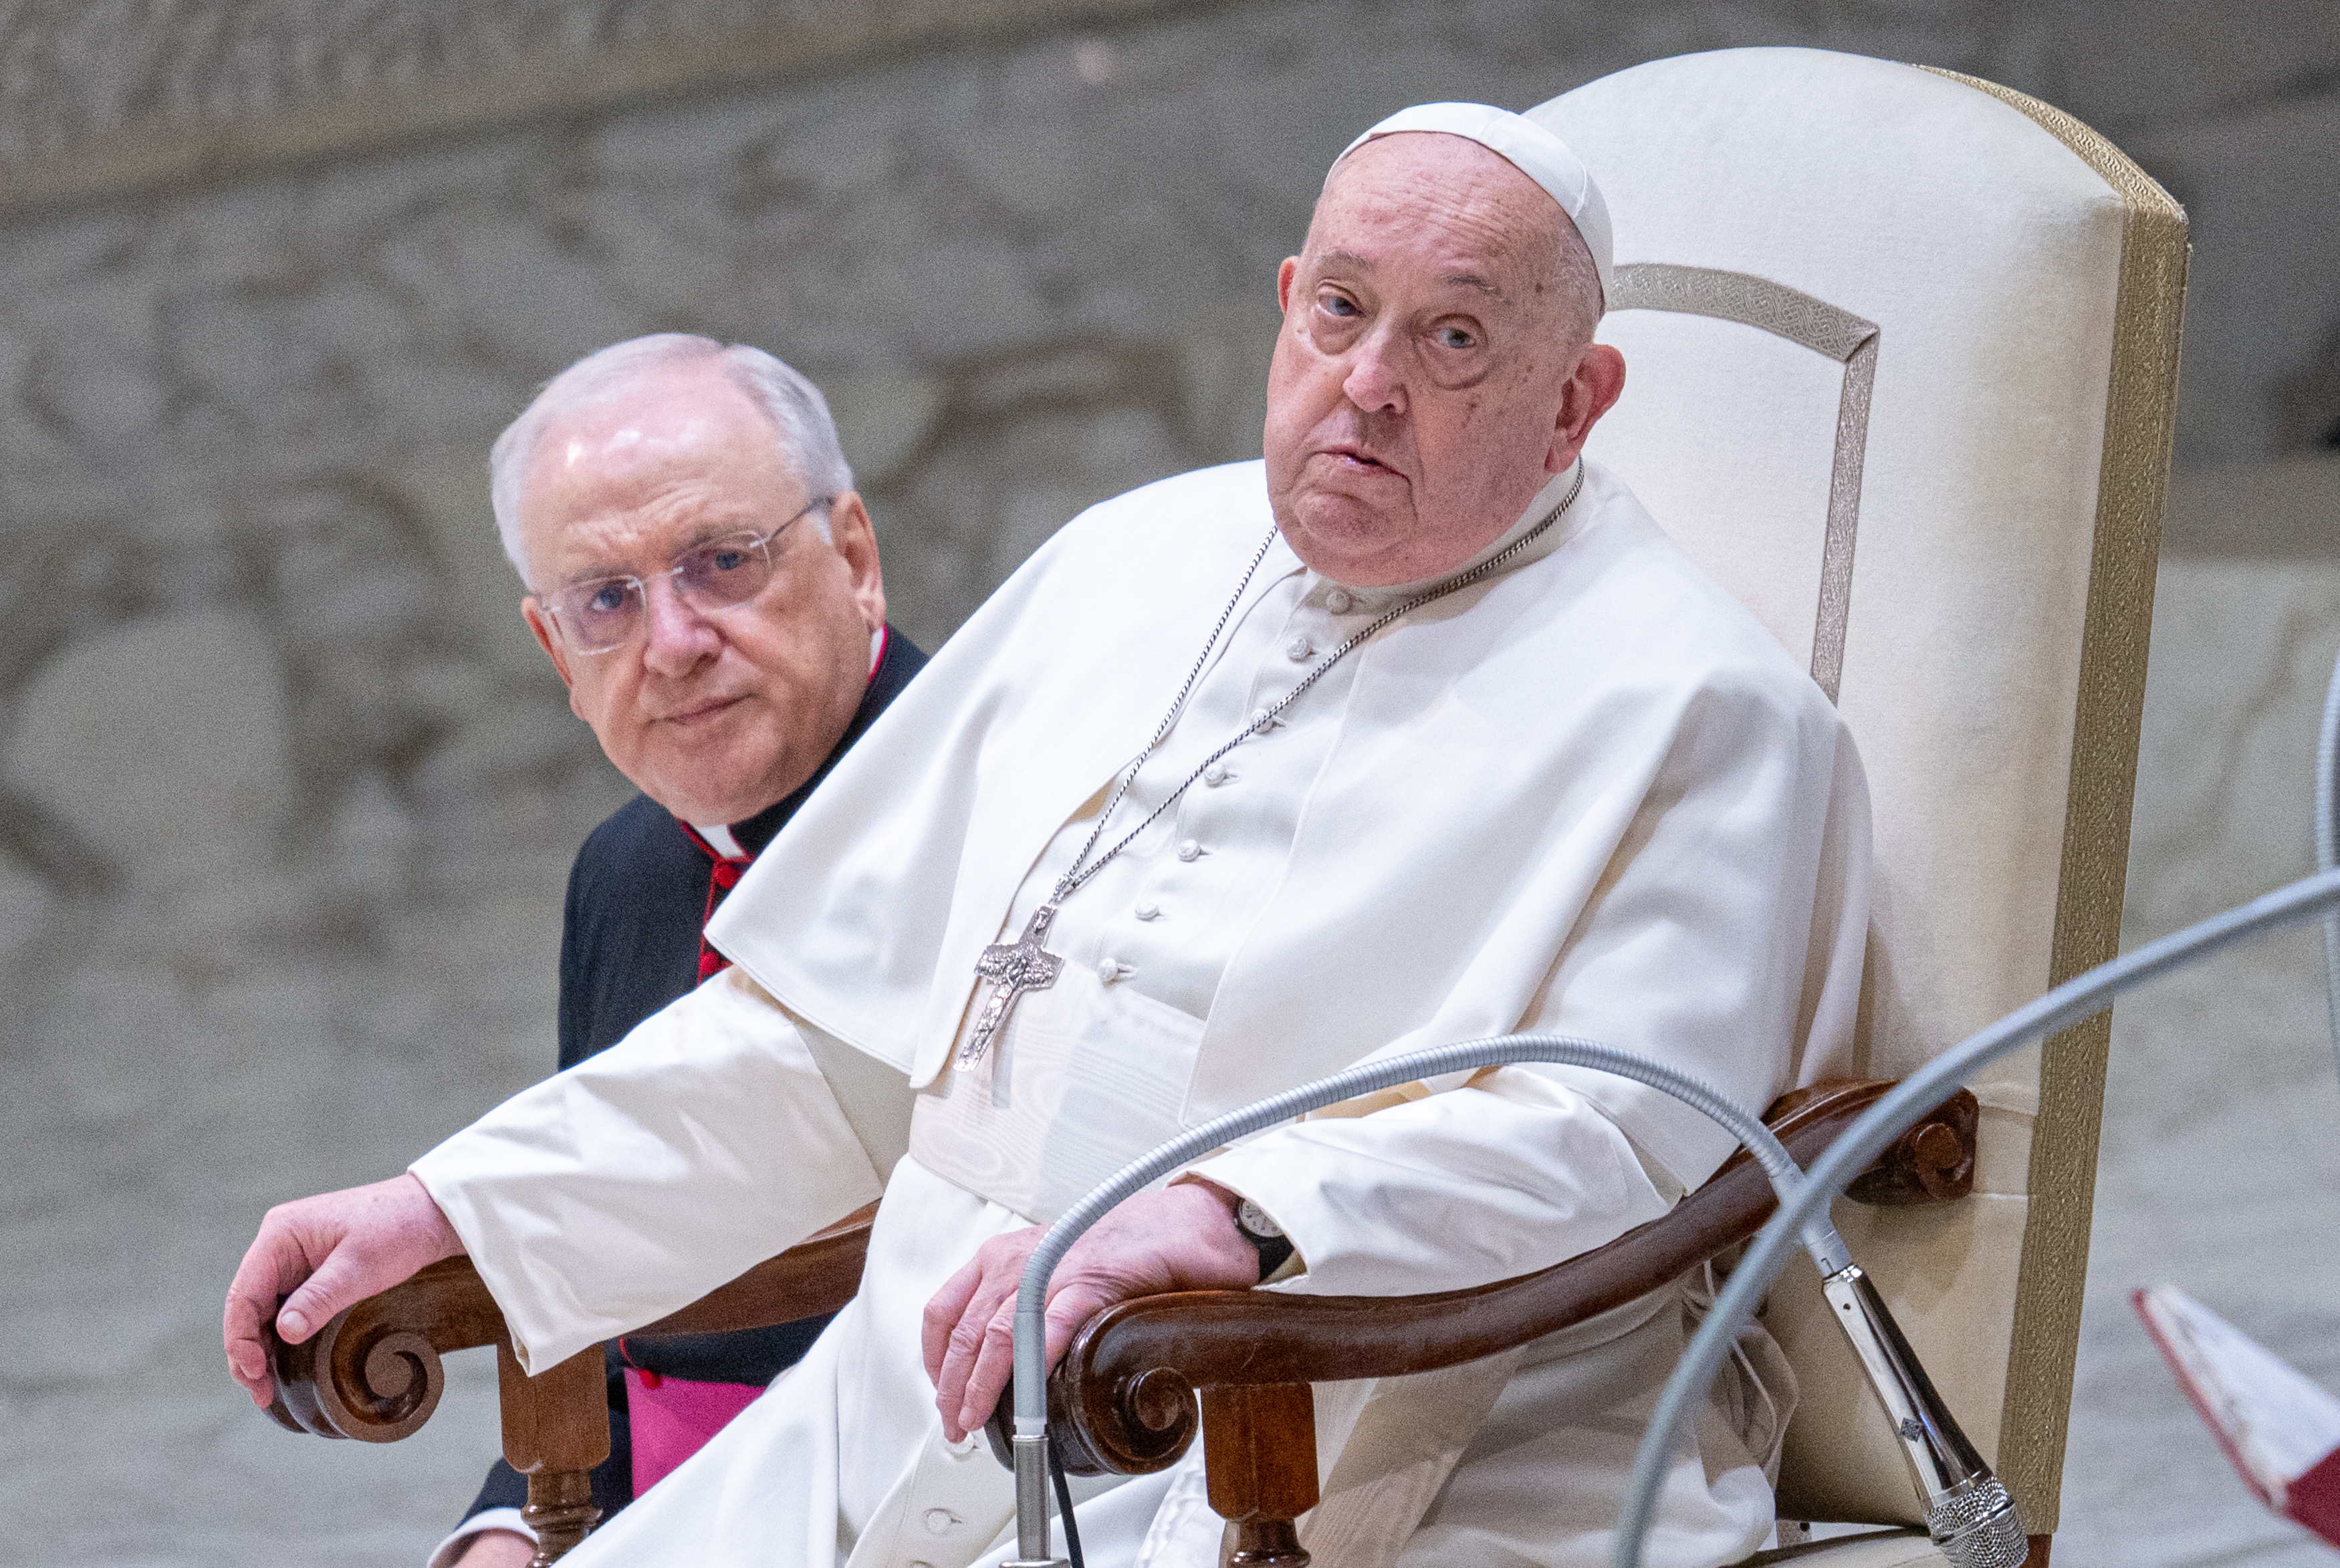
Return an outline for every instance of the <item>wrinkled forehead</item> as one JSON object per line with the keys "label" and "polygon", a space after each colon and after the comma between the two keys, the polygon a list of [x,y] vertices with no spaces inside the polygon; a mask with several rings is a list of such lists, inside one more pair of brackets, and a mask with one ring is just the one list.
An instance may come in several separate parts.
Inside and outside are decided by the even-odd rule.
{"label": "wrinkled forehead", "polygon": [[1548,192],[1501,155],[1467,138],[1438,132],[1408,132],[1377,137],[1345,154],[1328,172],[1314,209],[1319,217],[1329,211],[1403,204],[1414,210],[1445,207],[1502,212],[1508,229],[1522,236],[1558,238],[1572,231],[1568,216]]}
{"label": "wrinkled forehead", "polygon": [[1317,202],[1304,251],[1311,263],[1371,267],[1393,252],[1433,261],[1444,271],[1550,274],[1570,232],[1567,217],[1547,193],[1500,156],[1468,140],[1438,133],[1409,133],[1376,139],[1334,166]]}

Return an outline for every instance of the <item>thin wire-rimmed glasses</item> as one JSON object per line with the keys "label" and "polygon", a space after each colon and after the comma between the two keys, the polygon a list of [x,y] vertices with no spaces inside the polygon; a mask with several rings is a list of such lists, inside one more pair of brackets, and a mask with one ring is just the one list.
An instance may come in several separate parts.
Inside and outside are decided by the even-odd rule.
{"label": "thin wire-rimmed glasses", "polygon": [[[778,527],[760,534],[746,530],[702,541],[679,553],[666,570],[650,576],[669,577],[682,602],[707,613],[747,601],[767,587],[774,573],[773,545],[782,533],[813,511],[828,507],[835,498],[821,496]],[[539,598],[571,650],[581,655],[608,654],[630,642],[644,623],[648,581],[628,574],[577,582]]]}

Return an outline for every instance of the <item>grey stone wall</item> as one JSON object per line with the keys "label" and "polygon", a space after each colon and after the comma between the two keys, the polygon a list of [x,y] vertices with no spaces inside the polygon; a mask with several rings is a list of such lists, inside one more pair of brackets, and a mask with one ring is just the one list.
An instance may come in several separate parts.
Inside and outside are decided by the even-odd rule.
{"label": "grey stone wall", "polygon": [[[544,376],[613,338],[676,328],[760,343],[826,386],[879,525],[897,621],[930,646],[1080,506],[1170,471],[1256,454],[1273,263],[1295,244],[1325,161],[1354,130],[1404,102],[1463,95],[1522,106],[1641,59],[1733,44],[1810,44],[1956,67],[2046,95],[2115,136],[2192,206],[2197,246],[2180,458],[2193,465],[2311,450],[2340,438],[2340,7],[2313,2],[1656,0],[887,2],[772,7],[706,0],[362,5],[308,0],[0,5],[0,1562],[412,1562],[493,1444],[472,1379],[426,1438],[388,1452],[292,1441],[237,1407],[216,1366],[216,1301],[241,1241],[267,1201],[382,1174],[547,1067],[560,883],[576,840],[624,794],[521,630],[484,500],[484,447]],[[2262,547],[2256,511],[2203,504],[2179,526],[2241,550]],[[2307,513],[2284,547],[2329,549]]]}
{"label": "grey stone wall", "polygon": [[[2204,22],[2189,5],[1915,6],[1293,3],[1155,8],[1099,34],[946,39],[760,88],[735,85],[456,128],[419,144],[354,124],[330,161],[271,159],[269,129],[326,100],[395,80],[476,82],[504,55],[542,66],[736,27],[741,8],[718,4],[389,7],[182,3],[137,11],[25,5],[0,17],[0,145],[52,182],[77,149],[110,170],[122,137],[253,122],[243,158],[222,153],[211,177],[16,210],[0,234],[0,534],[12,548],[0,663],[0,842],[18,872],[55,884],[59,868],[124,859],[92,770],[136,769],[102,748],[184,759],[182,802],[135,833],[140,860],[255,831],[281,855],[311,852],[371,813],[376,848],[487,820],[470,808],[568,788],[599,766],[517,631],[510,584],[485,547],[478,454],[537,381],[592,346],[648,329],[687,328],[769,346],[828,386],[879,520],[900,622],[931,644],[1079,505],[1166,471],[1254,452],[1272,263],[1294,243],[1323,164],[1349,132],[1399,102],[1446,94],[1524,104],[1645,56],[1727,44],[1799,41],[1948,64],[2045,93],[2126,141],[2196,208],[2200,237],[2183,450],[2221,459],[2319,444],[2339,425],[2340,167],[2339,12],[2263,0]],[[84,679],[146,656],[251,717],[237,760],[196,761],[228,728],[122,715],[106,740],[39,715]],[[215,768],[246,768],[233,813],[210,791]]]}

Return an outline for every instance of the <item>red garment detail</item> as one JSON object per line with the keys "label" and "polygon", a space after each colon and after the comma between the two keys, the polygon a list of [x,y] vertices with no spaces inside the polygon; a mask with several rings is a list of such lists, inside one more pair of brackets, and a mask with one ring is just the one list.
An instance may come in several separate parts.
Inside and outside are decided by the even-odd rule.
{"label": "red garment detail", "polygon": [[670,1378],[630,1367],[626,1368],[634,1494],[637,1498],[687,1460],[766,1390],[759,1386],[706,1383]]}
{"label": "red garment detail", "polygon": [[678,818],[677,822],[690,842],[709,857],[712,863],[709,892],[702,917],[702,933],[697,969],[698,982],[702,983],[729,966],[730,961],[707,942],[703,930],[720,901],[720,895],[731,889],[752,863],[752,855],[735,858],[722,856],[694,827]]}
{"label": "red garment detail", "polygon": [[[753,856],[728,858],[716,850],[694,827],[678,818],[678,823],[692,843],[713,862],[708,898],[702,920],[702,934],[696,978],[702,983],[729,966],[730,961],[706,942],[703,932],[706,922],[710,920],[722,893],[733,888],[752,862]],[[891,626],[881,626],[867,680],[874,681],[890,647]]]}
{"label": "red garment detail", "polygon": [[2335,1449],[2286,1485],[2284,1514],[2334,1545],[2340,1545],[2340,1449]]}

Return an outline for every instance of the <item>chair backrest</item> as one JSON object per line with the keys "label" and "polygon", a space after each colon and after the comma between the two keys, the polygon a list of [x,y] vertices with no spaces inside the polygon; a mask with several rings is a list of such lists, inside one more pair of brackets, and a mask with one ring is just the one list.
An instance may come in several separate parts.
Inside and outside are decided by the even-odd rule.
{"label": "chair backrest", "polygon": [[[1740,49],[1658,61],[1589,84],[1532,112],[1575,146],[1603,185],[1615,223],[1618,283],[1602,334],[1628,357],[1627,393],[1595,434],[1591,454],[1621,472],[1682,547],[1753,608],[1838,702],[1860,745],[1874,794],[1878,880],[1857,1058],[1828,1070],[1898,1077],[1988,1021],[2117,951],[2159,519],[2168,460],[2187,242],[2183,211],[2107,142],[2056,109],[1985,82],[1867,58],[1800,49]],[[1839,1220],[1971,1436],[2008,1482],[2033,1533],[2054,1531],[2091,1208],[2108,1017],[2006,1062],[1973,1086],[1985,1108],[1975,1197],[1943,1208],[1839,1209]],[[1781,1466],[1784,1517],[1916,1523],[1920,1514],[1902,1464],[1804,1269],[1775,1291],[1767,1319],[1798,1366],[1803,1395]]]}

